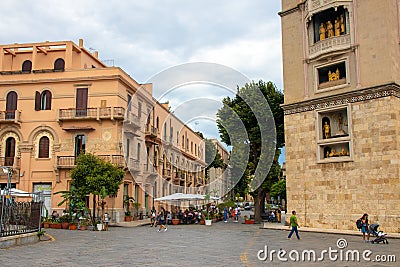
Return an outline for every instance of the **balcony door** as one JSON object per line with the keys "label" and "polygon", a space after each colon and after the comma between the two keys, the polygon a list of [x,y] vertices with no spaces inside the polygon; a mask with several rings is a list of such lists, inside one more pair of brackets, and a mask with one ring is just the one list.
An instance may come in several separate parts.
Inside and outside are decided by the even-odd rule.
{"label": "balcony door", "polygon": [[83,117],[87,116],[87,112],[88,96],[88,88],[77,88],[76,95],[76,117]]}
{"label": "balcony door", "polygon": [[77,135],[75,138],[75,157],[80,156],[78,155],[83,154],[85,153],[85,149],[86,141],[85,135]]}
{"label": "balcony door", "polygon": [[11,120],[15,119],[15,112],[17,109],[17,93],[13,91],[12,91],[7,94],[6,103],[6,118],[7,120]]}

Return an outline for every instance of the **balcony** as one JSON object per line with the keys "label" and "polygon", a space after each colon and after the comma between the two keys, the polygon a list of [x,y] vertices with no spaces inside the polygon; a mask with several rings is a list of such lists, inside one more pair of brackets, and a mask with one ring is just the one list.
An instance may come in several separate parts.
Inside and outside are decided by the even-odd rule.
{"label": "balcony", "polygon": [[145,135],[149,137],[153,138],[157,137],[157,128],[154,127],[154,126],[147,124],[146,127]]}
{"label": "balcony", "polygon": [[197,177],[199,178],[195,179],[195,186],[198,187],[204,185],[203,178],[201,177]]}
{"label": "balcony", "polygon": [[141,171],[140,168],[140,161],[135,159],[130,158],[129,161],[129,165],[128,167],[131,172],[138,173]]}
{"label": "balcony", "polygon": [[[71,169],[75,167],[76,165],[76,156],[57,156],[57,168],[60,169]],[[115,165],[119,167],[126,167],[125,161],[123,155],[96,155],[101,159],[102,159],[107,162],[110,162]]]}
{"label": "balcony", "polygon": [[123,155],[97,155],[98,158],[102,159],[106,162],[108,162],[112,163],[112,164],[122,168],[126,167],[125,159]]}
{"label": "balcony", "polygon": [[170,169],[163,169],[162,172],[163,178],[167,180],[167,181],[171,180],[171,173]]}
{"label": "balcony", "polygon": [[21,111],[15,110],[9,111],[5,110],[7,111],[0,111],[0,123],[11,123],[20,124],[21,122],[20,118],[21,114]]}
{"label": "balcony", "polygon": [[93,108],[79,109],[75,108],[63,109],[59,109],[58,117],[58,121],[66,121],[87,120],[100,120],[104,119],[117,120],[124,120],[125,110],[123,107],[108,107],[104,108],[96,107],[98,108]]}
{"label": "balcony", "polygon": [[321,55],[329,52],[342,50],[351,48],[351,41],[350,36],[351,35],[347,34],[345,35],[337,36],[328,38],[317,42],[316,43],[309,46],[308,56],[310,60]]}
{"label": "balcony", "polygon": [[74,168],[76,165],[76,157],[74,156],[57,156],[57,167],[58,169],[69,168]]}
{"label": "balcony", "polygon": [[126,117],[124,121],[124,127],[126,127],[133,130],[134,131],[141,129],[140,118],[134,114],[130,112],[128,112]]}
{"label": "balcony", "polygon": [[20,167],[20,158],[18,157],[0,157],[0,162],[1,166],[13,167],[11,168],[15,169],[19,169]]}

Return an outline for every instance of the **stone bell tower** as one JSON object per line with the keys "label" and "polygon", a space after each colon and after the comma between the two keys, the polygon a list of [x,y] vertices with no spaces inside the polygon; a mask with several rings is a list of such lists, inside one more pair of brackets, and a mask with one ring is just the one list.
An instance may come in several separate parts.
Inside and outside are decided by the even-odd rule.
{"label": "stone bell tower", "polygon": [[379,223],[386,232],[400,232],[400,75],[400,33],[399,0],[372,0],[368,1],[352,0],[282,0],[282,9],[281,13],[284,78],[284,101],[286,145],[286,167],[288,211],[296,210],[303,225],[320,228],[355,229],[355,220],[365,213],[370,214],[370,221]]}

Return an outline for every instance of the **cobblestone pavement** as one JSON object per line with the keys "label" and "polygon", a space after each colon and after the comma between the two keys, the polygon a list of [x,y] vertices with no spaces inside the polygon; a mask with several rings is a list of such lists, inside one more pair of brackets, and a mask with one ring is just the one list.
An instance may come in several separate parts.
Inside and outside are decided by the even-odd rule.
{"label": "cobblestone pavement", "polygon": [[[187,225],[169,226],[167,232],[158,232],[149,226],[129,227],[112,227],[106,232],[61,230],[55,229],[46,229],[46,233],[52,236],[54,240],[44,241],[31,245],[15,247],[0,250],[0,266],[169,266],[316,266],[397,266],[400,259],[400,239],[389,239],[389,245],[363,243],[360,236],[304,232],[300,231],[301,241],[294,238],[287,240],[288,230],[261,229],[260,224],[250,225],[231,222],[227,223],[219,222],[211,226],[197,225]],[[321,258],[321,251],[331,249],[339,252],[331,251],[331,257],[338,256],[336,261],[330,260],[328,252],[323,254],[324,260],[319,262],[301,261],[301,255],[306,250],[316,252],[316,259]],[[395,255],[398,263],[391,263],[367,262],[361,258],[364,250],[369,250],[373,253],[367,256],[372,260],[378,255],[385,256]],[[340,252],[345,257],[351,251],[357,250],[360,254],[360,262],[340,260]],[[287,254],[283,256],[288,262],[281,262],[275,252],[271,260],[271,250],[286,250]],[[347,242],[347,248],[338,249],[337,240],[343,238],[342,243]],[[294,259],[296,250],[300,255],[300,262],[294,262],[289,256]],[[264,261],[258,258],[265,258],[265,253],[258,253],[268,247],[268,256]]]}

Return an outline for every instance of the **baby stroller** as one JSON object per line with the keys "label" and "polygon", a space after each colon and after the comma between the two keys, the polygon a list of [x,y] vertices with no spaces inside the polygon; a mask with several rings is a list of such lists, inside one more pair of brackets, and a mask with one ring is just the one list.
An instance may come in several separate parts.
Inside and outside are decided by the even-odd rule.
{"label": "baby stroller", "polygon": [[386,237],[386,233],[382,232],[383,231],[379,231],[378,232],[379,224],[370,224],[369,227],[370,233],[376,238],[370,242],[373,243],[378,243],[382,242],[384,244],[388,244],[388,241]]}

